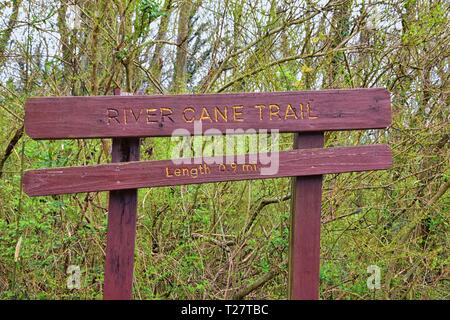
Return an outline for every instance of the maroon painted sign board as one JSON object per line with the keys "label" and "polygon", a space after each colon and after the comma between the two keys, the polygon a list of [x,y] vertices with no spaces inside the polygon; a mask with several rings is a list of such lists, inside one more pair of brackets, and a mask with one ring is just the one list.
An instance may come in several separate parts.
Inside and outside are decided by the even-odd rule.
{"label": "maroon painted sign board", "polygon": [[384,89],[335,90],[291,92],[185,95],[73,97],[59,97],[31,98],[26,101],[25,110],[26,133],[34,139],[101,138],[114,137],[142,137],[171,136],[174,130],[182,128],[190,133],[194,133],[194,121],[201,121],[203,131],[213,128],[224,132],[228,129],[277,129],[281,132],[295,132],[385,128],[391,123],[390,94]]}
{"label": "maroon painted sign board", "polygon": [[212,163],[212,158],[193,160],[191,164],[174,165],[171,160],[149,161],[140,161],[87,166],[32,170],[25,173],[24,178],[25,192],[31,196],[37,196],[100,191],[105,191],[194,184],[214,182],[290,177],[294,174],[298,176],[306,176],[348,172],[388,169],[391,165],[392,155],[388,146],[384,145],[365,145],[367,146],[310,149],[306,150],[298,149],[278,153],[279,159],[279,169],[275,175],[261,175],[261,169],[267,166],[262,164],[259,160],[253,163],[249,160],[250,156],[242,163],[226,163],[225,159],[218,164]]}
{"label": "maroon painted sign board", "polygon": [[[130,299],[132,295],[133,260],[136,226],[137,188],[285,177],[293,177],[290,256],[289,295],[291,299],[318,299],[320,254],[320,214],[323,174],[386,169],[392,165],[392,153],[387,145],[372,145],[349,147],[323,148],[323,131],[385,128],[391,124],[390,93],[382,88],[369,89],[335,90],[291,92],[160,96],[122,96],[118,95],[101,97],[57,97],[31,98],[25,104],[25,130],[32,139],[113,138],[112,163],[92,166],[28,170],[24,176],[24,191],[31,196],[37,196],[84,192],[110,191],[104,291],[104,299]],[[182,164],[176,164],[171,160],[139,161],[139,137],[203,134],[237,134],[226,129],[250,130],[276,129],[282,132],[295,132],[294,150],[278,152],[279,170],[271,174],[263,174],[264,164],[251,155],[245,155],[243,162],[217,161],[217,158],[188,159]],[[201,121],[200,129],[194,125]]]}

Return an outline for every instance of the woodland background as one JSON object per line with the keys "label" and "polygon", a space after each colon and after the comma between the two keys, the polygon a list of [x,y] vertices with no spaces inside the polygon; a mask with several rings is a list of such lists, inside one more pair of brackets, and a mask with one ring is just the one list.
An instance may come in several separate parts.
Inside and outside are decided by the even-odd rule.
{"label": "woodland background", "polygon": [[[102,291],[107,213],[107,193],[98,193],[30,198],[21,191],[21,176],[25,169],[105,163],[110,161],[111,140],[32,141],[23,132],[24,102],[29,96],[110,95],[116,86],[128,92],[149,94],[278,91],[337,88],[385,87],[392,92],[393,124],[386,130],[326,133],[326,147],[386,142],[393,148],[394,166],[389,171],[326,175],[323,192],[320,299],[449,299],[449,190],[450,181],[449,158],[450,52],[449,1],[335,0],[326,1],[304,0],[73,0],[1,0],[0,9],[0,299],[101,299]],[[285,299],[287,295],[287,260],[289,237],[290,179],[274,179],[140,190],[135,260],[134,299],[213,299],[236,298]],[[170,156],[170,140],[166,138],[146,138],[141,143],[142,159],[164,159]],[[366,285],[368,265],[380,266],[382,274],[382,288],[371,292]],[[69,290],[66,285],[68,265],[81,266],[81,289]],[[292,134],[282,134],[281,149],[292,148]]]}

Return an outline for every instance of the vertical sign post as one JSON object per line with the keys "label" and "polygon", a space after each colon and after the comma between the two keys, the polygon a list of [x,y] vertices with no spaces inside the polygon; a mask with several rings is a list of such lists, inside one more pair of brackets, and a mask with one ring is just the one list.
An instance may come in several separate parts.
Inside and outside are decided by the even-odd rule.
{"label": "vertical sign post", "polygon": [[[291,239],[289,249],[289,298],[295,300],[317,300],[319,296],[320,251],[321,204],[322,192],[322,175],[313,175],[311,176],[297,177],[293,178],[292,187],[292,196],[291,229],[290,233]],[[324,132],[316,133],[296,133],[294,136],[294,149],[322,148],[324,144]]]}
{"label": "vertical sign post", "polygon": [[[123,190],[109,191],[108,225],[105,268],[104,283],[104,300],[128,300],[132,298],[133,269],[134,265],[134,253],[136,230],[137,206],[137,189],[127,189]],[[119,162],[138,161],[140,156],[139,147],[140,138],[112,138],[112,162]],[[114,91],[114,95],[120,95],[120,89]]]}

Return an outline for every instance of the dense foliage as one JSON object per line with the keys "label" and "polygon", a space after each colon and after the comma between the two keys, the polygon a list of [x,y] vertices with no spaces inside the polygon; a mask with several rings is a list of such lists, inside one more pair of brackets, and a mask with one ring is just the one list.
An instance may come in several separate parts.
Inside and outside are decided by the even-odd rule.
{"label": "dense foliage", "polygon": [[[333,0],[327,1],[305,0],[163,0],[14,0],[0,2],[0,298],[98,299],[102,297],[108,193],[98,193],[30,198],[21,191],[21,176],[25,169],[105,163],[110,161],[110,140],[31,141],[23,131],[24,101],[31,96],[82,95],[108,95],[117,86],[128,92],[150,94],[220,92],[280,91],[335,88],[385,87],[392,92],[393,125],[387,130],[326,133],[326,147],[386,142],[393,148],[394,164],[392,170],[326,176],[323,191],[321,262],[321,299],[449,299],[449,237],[450,181],[449,158],[450,53],[449,2],[425,0]],[[140,190],[135,260],[134,298],[138,299],[247,298],[286,299],[290,208],[290,179],[274,179]],[[168,159],[171,153],[170,138],[151,138],[142,140],[142,159]],[[382,285],[379,290],[368,290],[366,283],[370,264],[381,267]],[[66,283],[69,264],[81,267],[81,288],[69,290]],[[281,137],[282,150],[292,148],[292,135],[286,134]]]}

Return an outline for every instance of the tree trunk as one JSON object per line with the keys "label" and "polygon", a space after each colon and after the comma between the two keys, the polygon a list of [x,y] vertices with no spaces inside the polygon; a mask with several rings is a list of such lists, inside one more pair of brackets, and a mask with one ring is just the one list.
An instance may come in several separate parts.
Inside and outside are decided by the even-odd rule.
{"label": "tree trunk", "polygon": [[19,9],[22,2],[22,0],[17,0],[13,1],[13,8],[12,13],[9,19],[6,30],[3,31],[0,38],[0,67],[6,61],[6,57],[5,54],[12,32],[15,27],[17,23],[17,18],[19,13]]}
{"label": "tree trunk", "polygon": [[181,3],[179,10],[178,31],[177,43],[178,45],[176,55],[176,59],[174,67],[174,72],[171,92],[175,93],[179,93],[185,91],[186,87],[186,66],[187,62],[188,38],[190,30],[190,26],[189,24],[191,15],[192,7],[192,0],[186,0]]}
{"label": "tree trunk", "polygon": [[[163,46],[163,43],[160,42],[155,44],[155,47],[151,62],[151,72],[155,80],[160,83],[161,81],[161,73],[163,65],[163,59],[161,55]],[[170,18],[170,14],[169,12],[172,4],[172,0],[165,0],[164,4],[163,9],[166,14],[161,17],[159,28],[157,36],[156,41],[165,41]]]}

